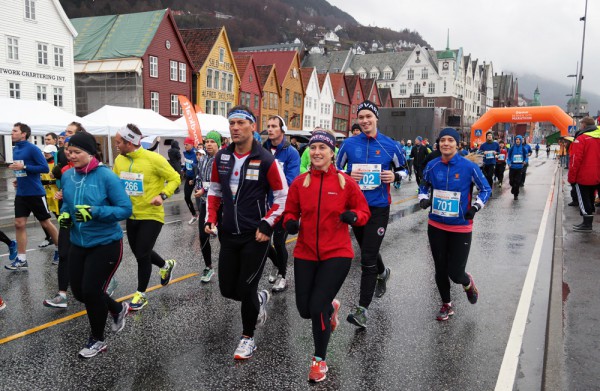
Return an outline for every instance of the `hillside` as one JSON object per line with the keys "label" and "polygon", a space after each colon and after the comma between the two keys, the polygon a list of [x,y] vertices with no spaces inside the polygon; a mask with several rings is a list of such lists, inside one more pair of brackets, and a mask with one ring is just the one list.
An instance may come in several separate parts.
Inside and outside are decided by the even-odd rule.
{"label": "hillside", "polygon": [[408,44],[430,45],[416,32],[407,30],[399,32],[388,29],[362,26],[348,14],[324,0],[221,0],[217,2],[205,0],[186,1],[182,0],[59,0],[69,18],[141,12],[159,9],[170,8],[174,11],[179,28],[214,27],[225,25],[233,48],[288,42],[299,38],[309,47],[318,44],[317,35],[335,29],[338,25],[343,28],[338,32],[342,50],[356,43],[370,43],[377,40],[383,44],[401,41]]}

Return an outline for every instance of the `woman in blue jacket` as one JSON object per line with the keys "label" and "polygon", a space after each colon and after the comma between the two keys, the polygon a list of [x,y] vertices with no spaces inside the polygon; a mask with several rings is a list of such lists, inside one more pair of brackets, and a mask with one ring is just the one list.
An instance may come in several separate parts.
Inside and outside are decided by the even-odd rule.
{"label": "woman in blue jacket", "polygon": [[126,219],[132,214],[132,205],[119,178],[108,168],[100,163],[95,156],[97,150],[95,138],[87,132],[78,132],[70,138],[69,149],[70,159],[75,168],[66,171],[62,177],[63,191],[63,206],[58,220],[61,227],[71,227],[69,261],[70,284],[75,298],[85,304],[91,328],[91,334],[85,348],[79,352],[80,357],[91,358],[107,349],[104,332],[108,311],[113,315],[112,331],[116,332],[121,331],[125,324],[125,318],[129,310],[127,303],[118,303],[106,293],[107,286],[121,262],[123,233],[118,222]]}
{"label": "woman in blue jacket", "polygon": [[528,163],[528,152],[523,143],[523,137],[518,134],[515,138],[515,143],[508,151],[507,163],[509,167],[509,183],[511,187],[511,192],[514,196],[514,200],[518,200],[519,188],[522,182],[522,175],[524,166]]}
{"label": "woman in blue jacket", "polygon": [[[443,303],[436,317],[438,321],[444,321],[455,313],[450,294],[450,280],[463,286],[469,302],[475,304],[478,298],[478,290],[471,275],[465,272],[472,236],[473,219],[476,213],[483,208],[491,194],[491,189],[477,164],[461,156],[458,152],[459,134],[454,128],[445,128],[440,132],[439,145],[441,156],[428,163],[424,171],[419,190],[419,200],[422,209],[430,208],[428,230],[428,236],[435,267],[435,279]],[[473,183],[480,190],[476,201],[472,203]],[[429,194],[432,189],[431,199]]]}

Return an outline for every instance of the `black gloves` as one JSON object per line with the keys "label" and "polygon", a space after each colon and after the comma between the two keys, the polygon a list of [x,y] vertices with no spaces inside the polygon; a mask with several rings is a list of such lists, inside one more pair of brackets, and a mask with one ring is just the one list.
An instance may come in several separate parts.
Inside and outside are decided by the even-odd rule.
{"label": "black gloves", "polygon": [[353,212],[349,210],[346,211],[340,214],[340,220],[344,223],[350,225],[354,224],[357,220],[358,218],[355,212]]}
{"label": "black gloves", "polygon": [[421,209],[428,209],[431,205],[431,200],[429,199],[422,199],[419,201],[419,205]]}
{"label": "black gloves", "polygon": [[293,235],[297,234],[299,230],[299,222],[296,220],[288,220],[285,226],[286,231],[290,234]]}
{"label": "black gloves", "polygon": [[480,209],[479,205],[475,204],[474,203],[464,215],[464,219],[467,220],[471,220],[473,219],[475,215]]}
{"label": "black gloves", "polygon": [[259,232],[270,237],[272,234],[273,233],[273,229],[267,221],[263,220],[261,220],[258,227]]}

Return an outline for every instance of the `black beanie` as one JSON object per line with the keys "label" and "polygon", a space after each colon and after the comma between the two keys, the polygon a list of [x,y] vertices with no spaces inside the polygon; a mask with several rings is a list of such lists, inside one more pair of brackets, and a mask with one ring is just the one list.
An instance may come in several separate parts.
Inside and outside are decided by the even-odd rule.
{"label": "black beanie", "polygon": [[362,130],[359,124],[355,123],[356,124],[353,124],[351,128],[351,132],[355,130],[356,129],[360,130],[358,131],[362,131]]}
{"label": "black beanie", "polygon": [[96,155],[97,151],[96,140],[91,134],[86,132],[80,131],[71,136],[69,142],[69,146],[76,147],[92,155]]}

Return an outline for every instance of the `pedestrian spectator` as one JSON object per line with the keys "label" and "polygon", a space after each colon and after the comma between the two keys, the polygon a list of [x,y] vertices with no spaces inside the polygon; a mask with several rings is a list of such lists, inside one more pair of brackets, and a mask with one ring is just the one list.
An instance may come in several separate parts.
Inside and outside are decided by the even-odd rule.
{"label": "pedestrian spectator", "polygon": [[332,131],[315,131],[309,142],[311,162],[309,172],[303,174],[291,184],[284,213],[284,225],[290,234],[298,234],[298,238],[294,251],[294,267],[296,302],[301,318],[312,320],[313,339],[315,348],[308,377],[311,382],[319,382],[325,379],[328,368],[326,362],[327,348],[331,333],[339,324],[338,314],[341,302],[335,298],[349,271],[354,254],[349,232],[345,225],[360,226],[366,224],[371,215],[365,198],[356,182],[349,176],[337,170],[333,162],[335,154],[335,138]]}
{"label": "pedestrian spectator", "polygon": [[360,125],[357,123],[356,123],[352,125],[351,130],[351,136],[355,136],[359,135],[362,131]]}
{"label": "pedestrian spectator", "polygon": [[413,157],[412,159],[411,154],[413,147],[412,142],[410,139],[406,141],[406,146],[405,144],[404,149],[406,160],[407,165],[406,165],[408,173],[408,180],[410,181],[412,180],[413,168]]}
{"label": "pedestrian spectator", "polygon": [[296,149],[298,152],[300,148],[300,146],[296,137],[291,137],[290,140],[290,145]]}
{"label": "pedestrian spectator", "polygon": [[410,157],[413,162],[413,166],[416,180],[419,186],[425,166],[425,160],[429,152],[428,148],[424,145],[422,143],[423,140],[421,136],[415,137],[415,144],[411,152]]}
{"label": "pedestrian spectator", "polygon": [[198,221],[198,215],[195,209],[194,204],[191,199],[192,194],[194,191],[196,174],[195,169],[198,163],[196,157],[196,151],[194,147],[194,138],[189,137],[184,140],[184,167],[182,167],[184,184],[184,200],[192,216],[188,223],[191,225]]}

